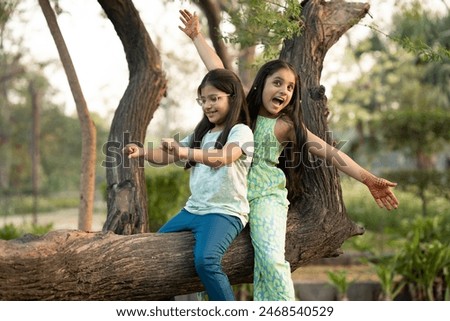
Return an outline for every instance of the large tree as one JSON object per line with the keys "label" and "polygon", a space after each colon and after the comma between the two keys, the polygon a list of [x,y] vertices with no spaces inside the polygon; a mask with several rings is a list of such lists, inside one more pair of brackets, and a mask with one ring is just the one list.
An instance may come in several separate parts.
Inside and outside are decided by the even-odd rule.
{"label": "large tree", "polygon": [[119,234],[134,234],[148,231],[147,216],[147,195],[143,165],[142,161],[130,161],[122,156],[122,149],[128,142],[138,142],[143,143],[148,125],[163,96],[166,92],[167,81],[163,72],[161,58],[131,0],[120,0],[114,1],[98,0],[113,25],[123,45],[129,69],[129,83],[114,115],[106,148],[107,159],[105,163],[108,195],[107,205],[108,209],[107,219],[103,227],[103,231],[113,231]]}
{"label": "large tree", "polygon": [[[143,170],[138,162],[121,163],[120,148],[128,141],[143,142],[146,128],[166,88],[166,82],[161,67],[159,55],[130,0],[99,1],[123,43],[130,71],[130,82],[113,119],[108,147],[112,164],[107,164],[108,196],[108,218],[102,233],[85,233],[78,231],[56,231],[40,238],[27,237],[13,241],[0,241],[0,296],[5,299],[99,299],[120,300],[163,299],[176,295],[194,292],[203,289],[193,267],[192,249],[193,239],[191,233],[119,235],[145,232],[147,212]],[[346,239],[365,232],[348,218],[342,199],[338,176],[335,169],[313,160],[303,181],[294,183],[301,184],[305,192],[301,198],[292,200],[288,218],[286,256],[293,269],[319,258],[339,255],[342,244]],[[315,133],[332,143],[327,135],[326,117],[328,112],[324,90],[320,83],[323,61],[327,51],[342,35],[368,12],[369,4],[312,0],[303,2],[301,21],[305,27],[302,33],[285,42],[281,56],[294,64],[302,78],[302,101],[307,126]],[[224,268],[233,284],[252,282],[253,254],[247,228],[231,246],[224,259]],[[104,233],[107,229],[117,233]]]}

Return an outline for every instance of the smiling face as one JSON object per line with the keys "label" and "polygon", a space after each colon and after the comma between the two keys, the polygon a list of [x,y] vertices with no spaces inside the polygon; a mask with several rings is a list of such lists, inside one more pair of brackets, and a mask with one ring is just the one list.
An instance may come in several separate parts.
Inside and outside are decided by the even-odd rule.
{"label": "smiling face", "polygon": [[267,77],[265,83],[262,95],[263,102],[264,108],[261,108],[259,114],[266,117],[277,117],[280,112],[288,105],[293,95],[295,86],[296,78],[293,72],[286,68],[281,68],[271,75]]}
{"label": "smiling face", "polygon": [[216,131],[223,130],[225,123],[229,110],[228,94],[224,92],[219,90],[213,86],[207,85],[201,89],[200,96],[200,100],[202,103],[202,108],[204,113],[210,122],[214,124],[215,126],[213,130]]}

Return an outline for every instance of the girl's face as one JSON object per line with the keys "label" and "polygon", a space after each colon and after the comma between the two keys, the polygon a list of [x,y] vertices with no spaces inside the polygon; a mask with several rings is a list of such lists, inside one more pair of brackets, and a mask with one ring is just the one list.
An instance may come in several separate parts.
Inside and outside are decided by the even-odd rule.
{"label": "girl's face", "polygon": [[295,74],[290,69],[282,68],[266,78],[262,96],[263,104],[264,108],[261,108],[259,114],[263,116],[272,118],[277,116],[289,103],[293,95],[296,79]]}
{"label": "girl's face", "polygon": [[201,94],[198,100],[202,105],[202,109],[209,121],[215,125],[214,131],[218,131],[224,129],[225,121],[229,111],[229,105],[228,98],[229,94],[219,90],[215,87],[207,85],[200,90]]}

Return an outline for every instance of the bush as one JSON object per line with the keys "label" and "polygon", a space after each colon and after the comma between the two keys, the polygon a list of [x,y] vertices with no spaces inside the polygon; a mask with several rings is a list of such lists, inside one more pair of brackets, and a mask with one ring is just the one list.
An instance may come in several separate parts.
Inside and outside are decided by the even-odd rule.
{"label": "bush", "polygon": [[394,288],[401,290],[404,286],[412,300],[450,300],[450,252],[449,229],[448,225],[444,224],[442,217],[426,218],[418,217],[414,222],[404,229],[405,233],[402,244],[397,253],[388,257],[381,257],[375,265],[377,273],[382,283],[385,294],[388,299],[394,299],[399,292],[393,290]]}
{"label": "bush", "polygon": [[148,197],[148,216],[149,228],[151,232],[157,231],[166,221],[179,212],[186,202],[190,194],[189,183],[189,172],[182,169],[168,166],[163,169],[155,169],[149,170],[146,174],[146,181]]}
{"label": "bush", "polygon": [[21,237],[26,234],[41,235],[45,234],[53,229],[53,224],[41,225],[29,225],[31,226],[26,225],[16,226],[13,224],[7,224],[0,228],[0,239],[7,240],[15,239]]}

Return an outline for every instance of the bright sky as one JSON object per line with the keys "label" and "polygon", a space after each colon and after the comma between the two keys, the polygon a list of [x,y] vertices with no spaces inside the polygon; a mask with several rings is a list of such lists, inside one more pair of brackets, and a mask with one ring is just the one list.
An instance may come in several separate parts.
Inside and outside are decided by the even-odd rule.
{"label": "bright sky", "polygon": [[[110,122],[128,83],[128,69],[122,44],[109,20],[102,17],[103,11],[97,1],[87,0],[60,1],[63,12],[57,19],[69,51],[89,109],[98,113]],[[189,39],[178,29],[179,21],[178,9],[183,8],[196,9],[185,1],[175,1],[165,6],[156,1],[135,0],[134,4],[139,11],[153,41],[159,49],[169,80],[169,95],[174,99],[182,99],[186,107],[175,116],[175,122],[185,123],[187,127],[193,127],[201,118],[201,111],[195,101],[197,86],[206,71]],[[22,21],[14,20],[14,33],[24,38],[24,46],[29,49],[29,59],[36,61],[56,60],[44,70],[53,85],[60,90],[60,94],[54,97],[55,102],[59,102],[64,105],[67,113],[75,115],[76,109],[66,76],[60,63],[57,50],[37,1],[31,0],[24,0],[22,17]],[[190,75],[177,74],[170,62],[173,56],[191,61],[195,67]],[[164,117],[164,112],[156,111],[155,120]],[[177,82],[183,82],[183,86],[177,86]],[[195,81],[186,81],[187,76]],[[176,93],[180,98],[173,98]]]}
{"label": "bright sky", "polygon": [[[58,17],[58,22],[72,58],[89,109],[98,113],[109,122],[110,121],[128,82],[128,71],[122,45],[110,21],[101,17],[102,9],[97,1],[89,0],[66,1],[60,0],[60,6],[66,12]],[[169,81],[168,97],[179,102],[183,107],[173,114],[169,123],[176,123],[190,130],[200,119],[201,111],[195,103],[196,88],[206,71],[189,39],[177,28],[180,24],[178,10],[184,8],[199,12],[198,8],[185,0],[175,0],[164,6],[160,1],[134,0],[134,4],[139,11],[153,41],[159,48]],[[23,37],[25,47],[29,49],[29,56],[35,61],[55,60],[55,63],[45,69],[52,83],[61,93],[53,99],[57,102],[61,102],[65,107],[68,114],[75,114],[76,110],[67,80],[62,68],[56,48],[40,8],[36,0],[25,0],[21,7],[24,12],[21,16],[23,21],[14,20],[14,31],[18,37]],[[370,29],[364,26],[376,23],[380,27],[386,26],[389,22],[393,6],[397,0],[369,0],[356,2],[369,2],[371,6],[370,14],[347,33],[354,39],[364,36]],[[349,75],[343,75],[341,62],[343,58],[342,50],[346,40],[343,36],[340,41],[332,47],[327,56],[322,76],[323,83],[327,88],[327,93],[331,93],[331,87],[338,79]],[[185,59],[188,64],[192,66],[189,74],[185,74],[175,67],[172,58]],[[443,0],[422,0],[428,6],[444,9]],[[160,107],[152,122],[164,119],[166,116]]]}

